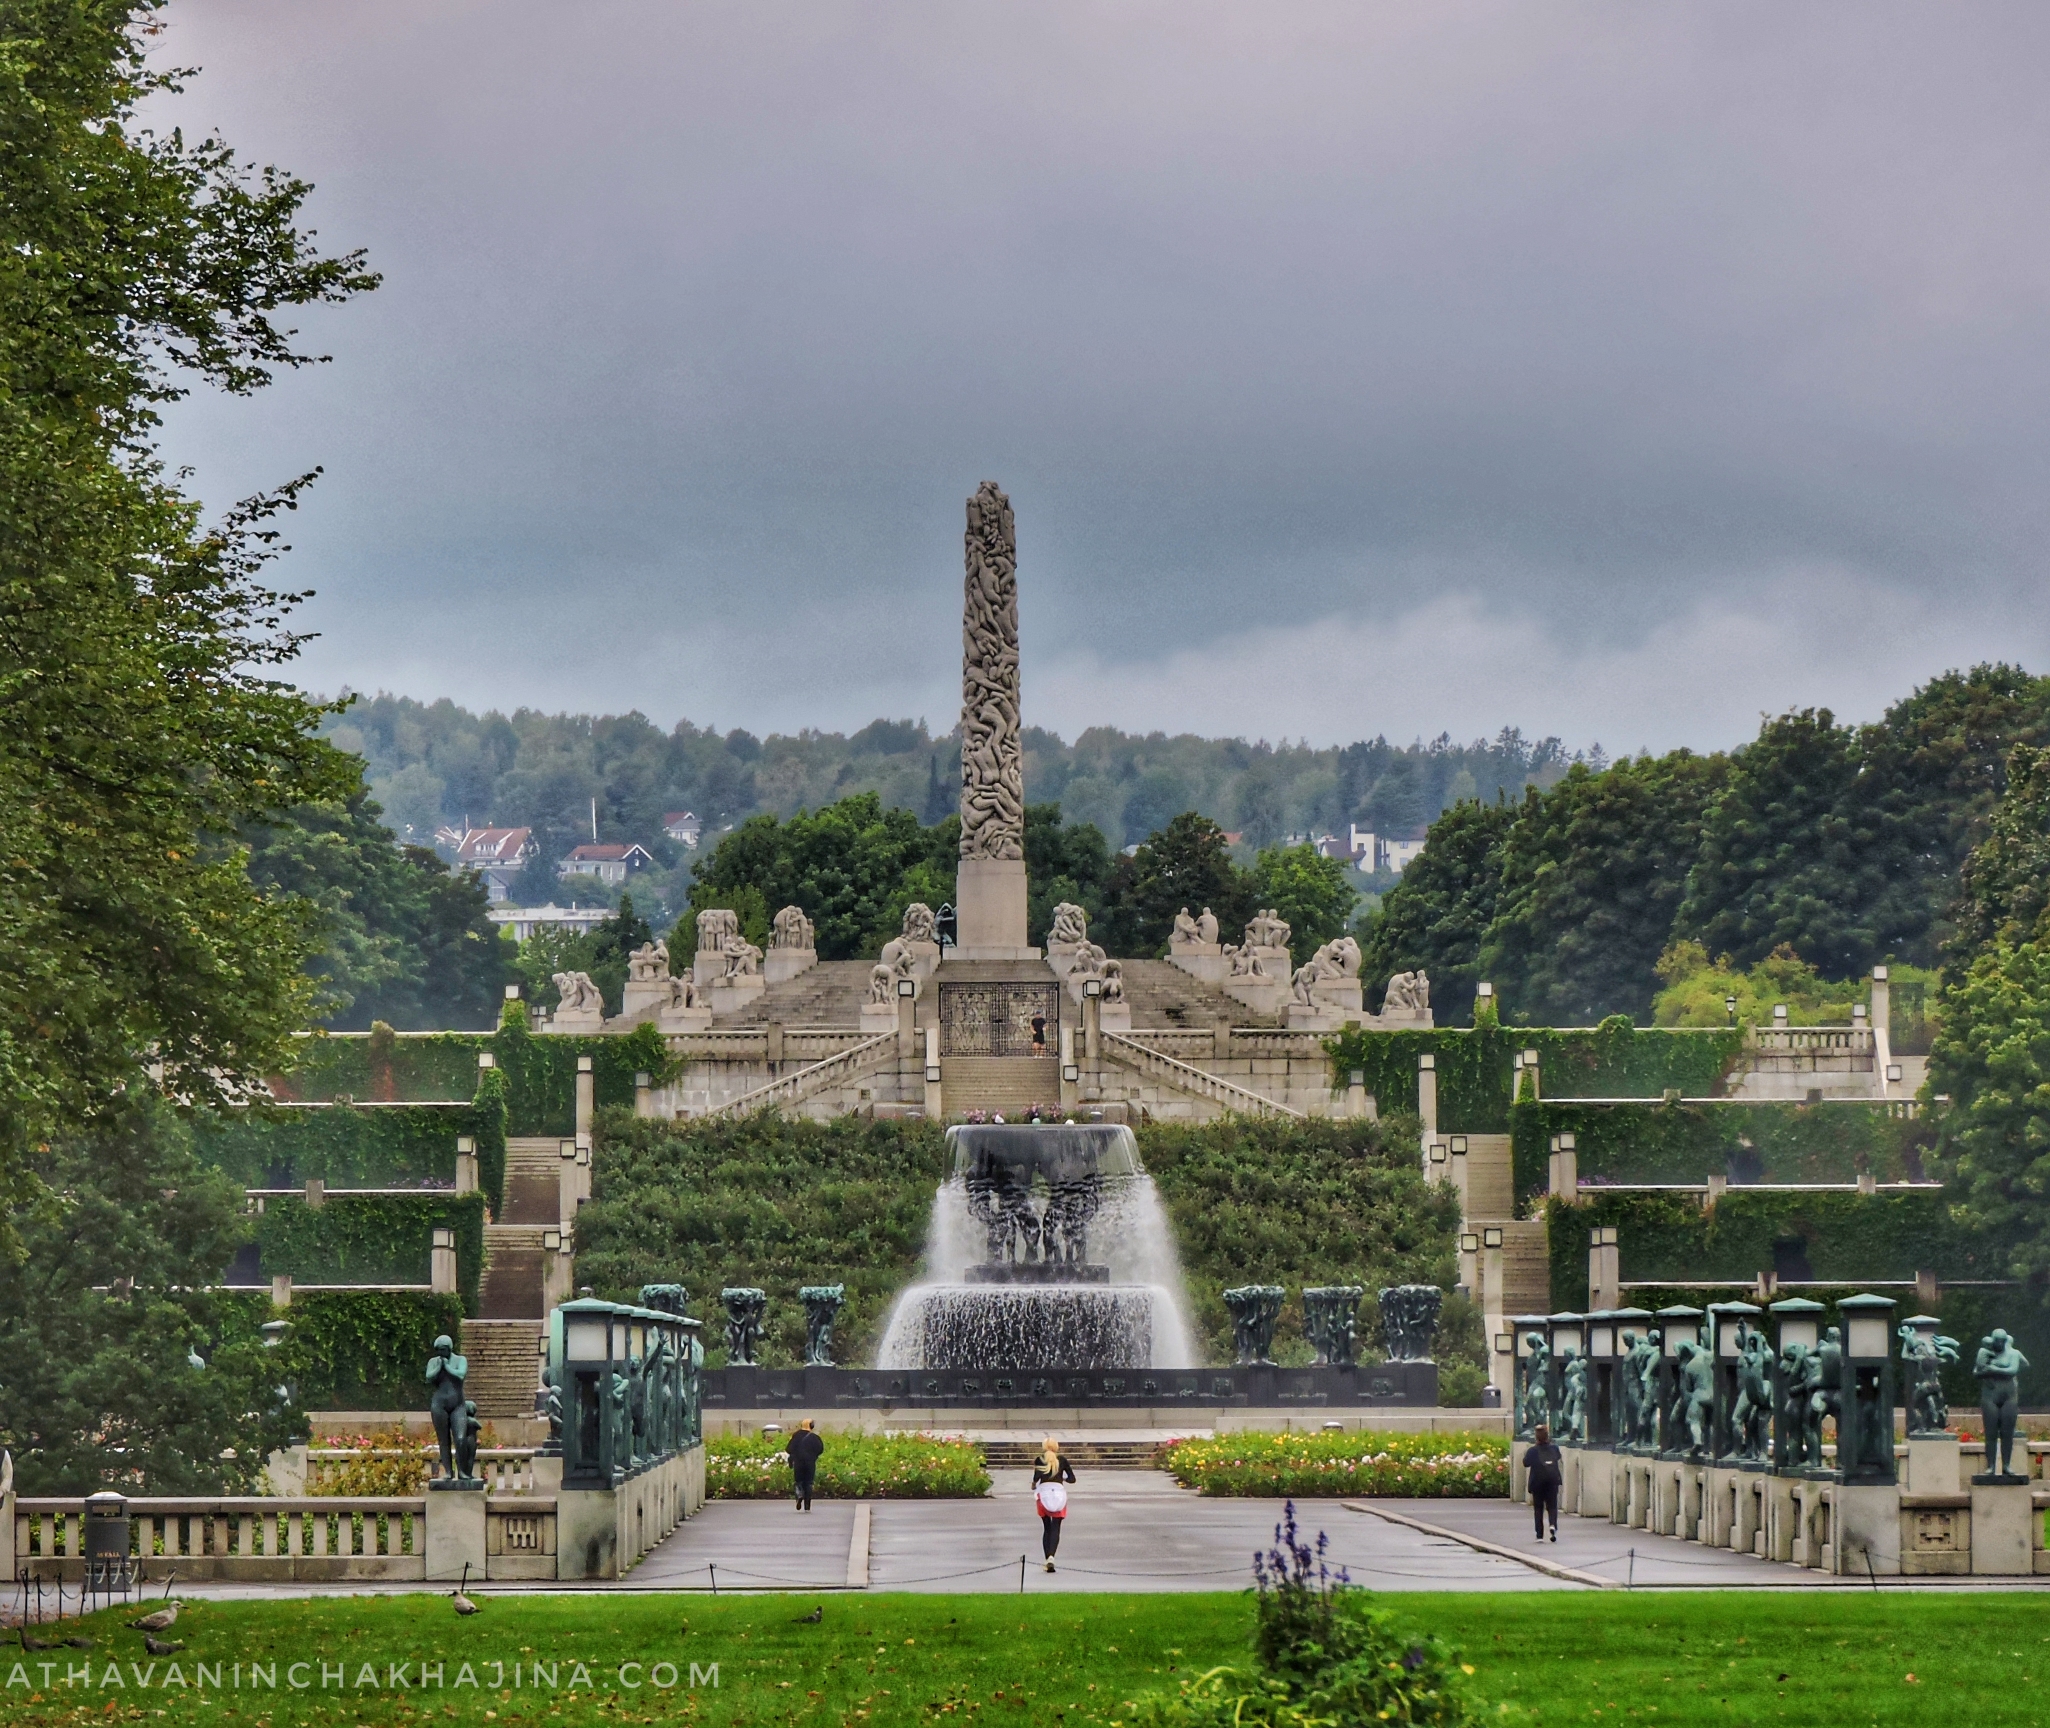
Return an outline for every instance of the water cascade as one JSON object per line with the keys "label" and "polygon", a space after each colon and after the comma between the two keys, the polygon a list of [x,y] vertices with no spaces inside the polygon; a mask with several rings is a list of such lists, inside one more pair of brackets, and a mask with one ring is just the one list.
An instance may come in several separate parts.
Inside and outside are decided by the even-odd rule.
{"label": "water cascade", "polygon": [[1108,1124],[958,1125],[947,1130],[953,1170],[936,1194],[926,1248],[926,1280],[905,1290],[889,1317],[876,1366],[887,1369],[1068,1370],[1179,1368],[1196,1364],[1179,1266],[1164,1210],[1128,1127]]}

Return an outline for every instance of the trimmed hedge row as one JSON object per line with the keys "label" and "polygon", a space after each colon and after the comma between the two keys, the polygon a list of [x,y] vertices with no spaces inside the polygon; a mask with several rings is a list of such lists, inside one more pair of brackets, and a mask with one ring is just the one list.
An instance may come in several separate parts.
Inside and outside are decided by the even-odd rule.
{"label": "trimmed hedge row", "polygon": [[1509,1485],[1507,1441],[1480,1433],[1303,1432],[1259,1433],[1250,1431],[1170,1442],[1161,1449],[1161,1464],[1181,1486],[1212,1496],[1335,1498],[1354,1495],[1407,1498],[1507,1496]]}
{"label": "trimmed hedge row", "polygon": [[1751,1182],[1849,1182],[1867,1171],[1883,1182],[1923,1179],[1922,1154],[1937,1139],[1934,1121],[1891,1117],[1883,1104],[1730,1103],[1726,1104],[1590,1104],[1550,1099],[1518,1103],[1510,1111],[1518,1205],[1548,1190],[1550,1142],[1558,1133],[1574,1133],[1579,1176],[1621,1183],[1701,1183],[1713,1174]]}
{"label": "trimmed hedge row", "polygon": [[[972,1442],[927,1434],[869,1434],[838,1432],[827,1435],[815,1478],[815,1497],[827,1499],[981,1498],[989,1494],[991,1482],[980,1446]],[[795,1483],[781,1437],[760,1435],[709,1436],[706,1443],[706,1491],[708,1499],[792,1498]]]}
{"label": "trimmed hedge row", "polygon": [[381,1023],[367,1033],[309,1033],[299,1041],[299,1058],[289,1073],[271,1078],[272,1090],[282,1099],[297,1101],[356,1100],[378,1102],[446,1101],[470,1097],[476,1086],[478,1052],[491,1048],[490,1034],[452,1032],[399,1036]]}
{"label": "trimmed hedge row", "polygon": [[1488,1022],[1475,1027],[1392,1032],[1350,1028],[1326,1041],[1336,1087],[1344,1085],[1351,1070],[1361,1070],[1382,1112],[1418,1110],[1417,1059],[1428,1050],[1435,1056],[1439,1125],[1448,1131],[1501,1132],[1508,1128],[1515,1055],[1537,1050],[1543,1090],[1550,1097],[1659,1098],[1674,1090],[1687,1097],[1709,1097],[1741,1053],[1742,1035],[1739,1030],[1636,1028],[1620,1016],[1591,1029],[1507,1028]]}
{"label": "trimmed hedge row", "polygon": [[643,1025],[626,1034],[605,1036],[535,1035],[528,1031],[523,1004],[509,1004],[505,1023],[487,1043],[505,1076],[510,1134],[566,1136],[574,1132],[574,1092],[578,1058],[592,1057],[597,1107],[632,1107],[637,1071],[663,1079],[674,1065],[661,1034],[651,1025]]}
{"label": "trimmed hedge row", "polygon": [[291,1325],[277,1354],[279,1380],[295,1382],[301,1407],[311,1410],[425,1410],[430,1392],[422,1376],[437,1335],[459,1336],[461,1305],[457,1296],[382,1292],[320,1292],[297,1295],[290,1309],[274,1310],[265,1291],[213,1292],[225,1337],[249,1338],[271,1319],[286,1319]]}
{"label": "trimmed hedge row", "polygon": [[437,1227],[455,1231],[459,1293],[464,1313],[477,1313],[484,1246],[484,1200],[482,1194],[426,1193],[415,1195],[333,1195],[318,1210],[295,1198],[273,1199],[252,1223],[267,1274],[289,1274],[297,1284],[426,1283],[430,1281],[432,1234]]}
{"label": "trimmed hedge row", "polygon": [[201,1159],[246,1187],[296,1187],[315,1176],[336,1187],[407,1187],[427,1181],[454,1182],[456,1138],[485,1132],[484,1115],[474,1104],[384,1106],[368,1109],[340,1103],[320,1108],[256,1108],[194,1118],[195,1146]]}

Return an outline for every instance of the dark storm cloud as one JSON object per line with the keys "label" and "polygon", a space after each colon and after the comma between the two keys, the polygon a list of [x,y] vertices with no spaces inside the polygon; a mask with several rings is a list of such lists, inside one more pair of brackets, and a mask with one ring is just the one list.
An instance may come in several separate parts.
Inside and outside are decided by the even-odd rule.
{"label": "dark storm cloud", "polygon": [[329,475],[298,529],[293,579],[318,587],[308,681],[789,728],[912,711],[952,719],[961,498],[984,476],[1001,479],[1019,507],[1029,710],[1067,732],[1092,721],[1329,737],[1521,725],[1609,743],[1731,742],[1767,707],[1824,700],[1863,714],[1951,660],[1993,654],[2041,662],[2050,249],[2042,219],[2050,26],[2040,8],[1033,5],[343,4],[178,0],[166,54],[207,68],[176,111],[320,182],[314,215],[331,244],[367,244],[388,286],[307,326],[337,361],[250,404],[197,404],[174,420],[172,447],[217,498],[321,461]]}

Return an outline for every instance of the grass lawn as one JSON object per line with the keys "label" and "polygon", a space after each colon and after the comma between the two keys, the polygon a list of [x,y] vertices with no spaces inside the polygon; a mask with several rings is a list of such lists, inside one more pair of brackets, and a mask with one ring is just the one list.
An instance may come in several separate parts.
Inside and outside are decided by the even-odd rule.
{"label": "grass lawn", "polygon": [[[459,1620],[444,1597],[330,1598],[191,1606],[172,1632],[185,1650],[153,1662],[117,1613],[85,1622],[94,1650],[0,1651],[0,1722],[26,1725],[104,1720],[249,1725],[468,1722],[555,1724],[688,1722],[712,1728],[898,1728],[976,1723],[995,1728],[1105,1728],[1131,1697],[1244,1655],[1251,1610],[1244,1595],[690,1597],[596,1595],[486,1598],[482,1613]],[[1982,1727],[2050,1721],[2050,1604],[2035,1595],[1775,1593],[1395,1595],[1385,1601],[1407,1623],[1435,1627],[1463,1648],[1481,1698],[1520,1704],[1537,1723],[1933,1725]],[[222,1686],[197,1685],[199,1662],[222,1665]],[[277,1686],[251,1685],[250,1663],[276,1668]],[[65,1686],[66,1668],[91,1665],[92,1685]],[[442,1684],[422,1686],[421,1662],[442,1664]],[[650,1684],[662,1662],[677,1664],[675,1685]],[[555,1665],[554,1684],[534,1684],[535,1661]],[[126,1686],[103,1683],[115,1658]],[[410,1690],[390,1683],[401,1661]],[[821,1623],[798,1621],[820,1605]]]}

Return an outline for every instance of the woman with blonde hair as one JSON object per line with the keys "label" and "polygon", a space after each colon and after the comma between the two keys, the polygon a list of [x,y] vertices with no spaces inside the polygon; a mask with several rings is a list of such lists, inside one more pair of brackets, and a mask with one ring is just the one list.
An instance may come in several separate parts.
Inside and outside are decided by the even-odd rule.
{"label": "woman with blonde hair", "polygon": [[1067,1507],[1067,1485],[1075,1482],[1072,1464],[1061,1454],[1058,1441],[1048,1436],[1033,1469],[1032,1482],[1036,1506],[1041,1518],[1045,1571],[1052,1574],[1056,1569],[1054,1560]]}

